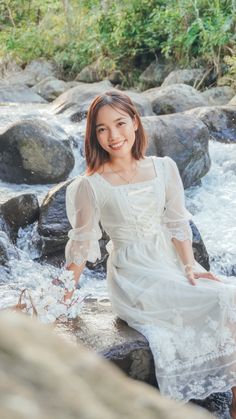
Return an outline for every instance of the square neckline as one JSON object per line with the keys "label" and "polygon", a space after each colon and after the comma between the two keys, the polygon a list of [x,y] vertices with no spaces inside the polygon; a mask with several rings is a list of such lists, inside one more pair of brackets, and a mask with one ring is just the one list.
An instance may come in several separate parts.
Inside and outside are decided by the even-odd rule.
{"label": "square neckline", "polygon": [[155,156],[147,156],[147,159],[151,159],[155,173],[155,177],[152,178],[144,181],[131,183],[127,183],[116,185],[111,184],[108,180],[105,179],[102,175],[97,172],[95,172],[92,176],[96,175],[97,177],[107,184],[112,188],[127,187],[127,186],[136,185],[141,185],[149,183],[151,183],[159,178],[155,163],[156,162],[154,160]]}

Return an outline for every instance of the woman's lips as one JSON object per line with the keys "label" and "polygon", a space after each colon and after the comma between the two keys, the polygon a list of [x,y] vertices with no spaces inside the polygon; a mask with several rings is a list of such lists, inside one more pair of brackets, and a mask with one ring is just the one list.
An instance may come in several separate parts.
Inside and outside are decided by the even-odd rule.
{"label": "woman's lips", "polygon": [[127,140],[123,140],[115,144],[111,144],[108,146],[114,150],[119,150],[123,145],[126,141]]}

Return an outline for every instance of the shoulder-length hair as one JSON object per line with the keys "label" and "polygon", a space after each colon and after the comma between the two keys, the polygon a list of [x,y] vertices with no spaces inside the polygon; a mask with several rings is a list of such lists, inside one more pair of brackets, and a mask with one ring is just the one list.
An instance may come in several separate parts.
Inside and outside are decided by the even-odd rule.
{"label": "shoulder-length hair", "polygon": [[131,150],[132,156],[137,160],[143,158],[147,147],[147,138],[138,113],[129,96],[122,92],[117,90],[111,90],[97,96],[90,105],[87,116],[87,120],[85,138],[85,154],[87,166],[86,173],[88,175],[95,173],[105,162],[109,161],[109,153],[102,148],[97,140],[96,131],[96,120],[98,112],[103,106],[108,105],[115,109],[119,109],[128,114],[132,119],[136,118],[138,126],[137,130],[135,132],[135,141]]}

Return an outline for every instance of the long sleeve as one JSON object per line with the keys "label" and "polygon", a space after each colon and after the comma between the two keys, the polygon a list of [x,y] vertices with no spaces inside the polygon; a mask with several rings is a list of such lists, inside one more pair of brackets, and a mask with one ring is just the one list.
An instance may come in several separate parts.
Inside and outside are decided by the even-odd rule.
{"label": "long sleeve", "polygon": [[98,241],[101,238],[102,234],[99,224],[99,211],[93,190],[89,182],[86,177],[80,176],[73,181],[67,188],[66,193],[66,210],[69,221],[72,227],[68,234],[69,240],[67,243],[65,250],[66,264],[67,266],[73,262],[78,265],[79,265],[86,261],[94,262],[101,257],[100,249]]}
{"label": "long sleeve", "polygon": [[186,208],[185,203],[184,190],[181,178],[176,164],[171,158],[166,156],[163,161],[164,165],[165,187],[166,200],[165,201],[165,208],[163,216],[163,222],[169,230],[171,238],[175,238],[182,241],[183,240],[190,239],[192,242],[192,231],[189,222],[192,216]]}

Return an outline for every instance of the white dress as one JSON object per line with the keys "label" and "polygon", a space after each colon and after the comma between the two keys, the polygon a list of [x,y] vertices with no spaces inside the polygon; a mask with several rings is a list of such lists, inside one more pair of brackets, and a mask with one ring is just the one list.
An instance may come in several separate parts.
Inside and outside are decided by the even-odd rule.
{"label": "white dress", "polygon": [[[179,257],[171,240],[172,236],[182,241],[192,237],[189,222],[191,215],[185,208],[183,186],[177,167],[174,161],[168,157],[152,157],[157,177],[144,182],[113,186],[97,173],[90,176],[79,176],[67,187],[66,204],[68,217],[73,228],[69,231],[69,240],[66,247],[66,264],[73,262],[79,264],[85,260],[95,262],[100,256],[99,240],[101,236],[99,220],[111,239],[107,247],[109,254],[107,265],[107,278],[109,294],[114,312],[131,326],[143,334],[148,340],[154,359],[157,379],[160,392],[172,398],[184,401],[204,398],[214,392],[225,391],[236,385],[236,309],[235,301],[236,285],[232,281],[220,282],[198,278],[196,286],[192,286],[187,280]],[[201,265],[197,264],[197,271],[206,271]]]}

